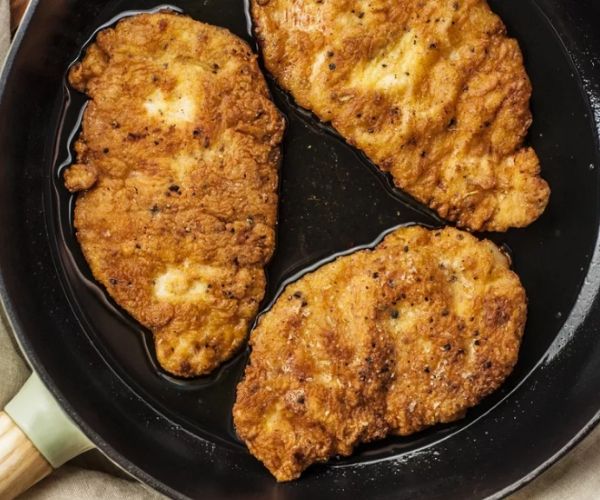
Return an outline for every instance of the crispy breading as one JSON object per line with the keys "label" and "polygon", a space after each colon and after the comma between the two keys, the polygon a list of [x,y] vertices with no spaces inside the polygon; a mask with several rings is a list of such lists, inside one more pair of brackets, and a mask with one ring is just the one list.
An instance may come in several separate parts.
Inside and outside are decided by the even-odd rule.
{"label": "crispy breading", "polygon": [[443,217],[471,230],[504,231],[511,227],[524,227],[538,218],[546,207],[550,192],[547,183],[541,178],[539,161],[534,150],[522,145],[531,123],[529,104],[531,88],[517,41],[507,37],[504,24],[489,8],[485,0],[332,0],[319,1],[252,0],[254,25],[267,68],[302,107],[309,109],[325,122],[329,122],[351,144],[361,149],[382,170],[391,174],[396,185],[435,210]]}
{"label": "crispy breading", "polygon": [[133,16],[120,21],[115,28],[101,31],[81,62],[73,67],[69,76],[70,84],[90,97],[83,119],[83,130],[76,144],[77,162],[63,174],[68,190],[81,192],[77,198],[74,222],[79,242],[95,278],[103,285],[114,300],[154,333],[158,361],[166,371],[185,377],[208,373],[228,358],[242,345],[265,291],[264,267],[274,251],[279,158],[284,122],[271,100],[254,54],[245,43],[227,31],[169,12]]}
{"label": "crispy breading", "polygon": [[280,482],[295,479],[312,463],[324,461],[335,455],[349,455],[355,445],[391,434],[407,435],[437,423],[454,421],[503,383],[516,362],[526,319],[526,295],[517,276],[510,270],[508,258],[490,241],[480,241],[467,233],[455,229],[431,230],[415,226],[394,231],[372,250],[362,250],[329,263],[287,287],[269,312],[262,316],[250,339],[252,353],[243,379],[239,385],[233,413],[236,430],[252,452]]}

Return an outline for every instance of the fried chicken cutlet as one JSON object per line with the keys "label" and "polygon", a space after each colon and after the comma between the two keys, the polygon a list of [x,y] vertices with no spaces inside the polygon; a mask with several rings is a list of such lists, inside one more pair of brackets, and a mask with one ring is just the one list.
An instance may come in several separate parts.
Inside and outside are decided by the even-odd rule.
{"label": "fried chicken cutlet", "polygon": [[208,373],[232,355],[244,341],[264,293],[265,279],[263,268],[274,251],[277,203],[278,169],[284,121],[270,99],[268,89],[250,47],[227,30],[197,22],[185,16],[166,11],[125,18],[113,28],[101,31],[81,62],[70,70],[69,83],[90,97],[83,118],[82,131],[75,147],[78,160],[63,174],[67,189],[78,193],[74,221],[79,243],[95,278],[104,286],[112,298],[154,334],[157,358],[164,369],[178,376],[189,377]]}
{"label": "fried chicken cutlet", "polygon": [[431,230],[415,226],[395,230],[372,250],[363,250],[336,259],[285,288],[270,311],[261,317],[249,340],[253,350],[243,379],[239,385],[233,413],[236,430],[251,451],[280,482],[295,479],[312,463],[324,461],[333,456],[350,454],[356,445],[389,435],[408,435],[438,423],[450,422],[463,417],[467,410],[500,386],[515,365],[526,318],[526,296],[518,278],[509,268],[509,260],[495,245],[455,229]]}
{"label": "fried chicken cutlet", "polygon": [[359,148],[382,170],[390,173],[396,185],[459,226],[475,231],[504,231],[509,228],[527,226],[539,217],[546,207],[550,193],[548,185],[540,176],[540,164],[534,149],[522,146],[531,122],[529,104],[531,88],[517,41],[507,37],[505,26],[483,0],[328,0],[324,1],[252,0],[254,26],[267,68],[299,104],[333,126],[350,144]]}

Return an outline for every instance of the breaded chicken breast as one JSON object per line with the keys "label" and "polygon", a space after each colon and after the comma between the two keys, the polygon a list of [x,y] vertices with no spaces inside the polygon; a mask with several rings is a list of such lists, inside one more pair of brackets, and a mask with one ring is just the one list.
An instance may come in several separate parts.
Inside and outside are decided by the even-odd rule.
{"label": "breaded chicken breast", "polygon": [[100,32],[81,63],[76,64],[69,73],[70,84],[90,97],[84,116],[81,134],[76,144],[77,162],[64,172],[65,187],[78,193],[74,218],[77,237],[92,273],[119,305],[154,333],[158,361],[167,372],[184,377],[206,374],[230,357],[242,344],[265,291],[264,266],[274,251],[277,202],[278,168],[284,121],[272,102],[253,53],[246,44],[226,30],[197,22],[187,17],[168,12],[127,17],[112,28]]}
{"label": "breaded chicken breast", "polygon": [[299,105],[314,112],[323,122],[330,122],[349,143],[359,148],[385,172],[390,173],[396,185],[458,225],[475,231],[504,231],[512,227],[524,227],[536,220],[545,209],[549,196],[549,186],[540,176],[540,164],[534,150],[522,145],[532,120],[529,105],[531,87],[517,42],[507,37],[505,26],[483,0],[330,0],[321,1],[252,0],[252,15],[266,66],[283,88],[291,92]]}
{"label": "breaded chicken breast", "polygon": [[357,444],[392,434],[405,436],[435,424],[454,421],[502,384],[516,363],[526,317],[526,295],[517,276],[509,269],[509,261],[492,242],[478,240],[469,234],[455,229],[431,230],[416,226],[394,230],[376,248],[341,257],[289,285],[261,320],[249,339],[253,350],[244,377],[238,387],[233,413],[236,430],[250,450],[280,482],[295,479],[312,463],[324,461],[335,455],[348,455]]}

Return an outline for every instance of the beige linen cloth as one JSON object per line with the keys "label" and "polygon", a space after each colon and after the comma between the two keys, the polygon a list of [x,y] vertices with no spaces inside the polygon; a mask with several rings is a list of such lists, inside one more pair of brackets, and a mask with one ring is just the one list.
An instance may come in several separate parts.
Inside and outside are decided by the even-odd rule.
{"label": "beige linen cloth", "polygon": [[[129,479],[96,451],[92,451],[62,467],[20,498],[31,500],[97,500],[118,500],[159,499],[164,497]],[[539,478],[512,497],[512,500],[536,499],[561,500],[584,500],[600,498],[600,426],[572,452]],[[18,352],[4,319],[0,317],[0,399],[1,409],[17,391],[29,375],[29,369]],[[9,44],[9,17],[8,0],[0,0],[0,67]]]}

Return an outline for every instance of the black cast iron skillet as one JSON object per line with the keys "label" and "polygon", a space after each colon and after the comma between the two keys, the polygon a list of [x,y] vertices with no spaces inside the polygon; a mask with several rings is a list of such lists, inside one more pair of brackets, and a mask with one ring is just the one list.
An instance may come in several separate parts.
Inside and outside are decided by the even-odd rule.
{"label": "black cast iron skillet", "polygon": [[[94,282],[76,243],[70,220],[72,199],[61,185],[60,170],[68,162],[84,98],[65,86],[65,72],[96,29],[128,11],[158,7],[147,0],[33,0],[0,80],[0,292],[6,312],[25,354],[65,410],[104,453],[136,477],[168,495],[179,498],[461,498],[501,497],[525,484],[565,453],[594,426],[600,416],[600,249],[597,242],[599,222],[600,4],[591,0],[492,0],[491,5],[521,44],[534,89],[532,104],[534,122],[528,141],[536,148],[553,195],[545,215],[529,228],[487,236],[511,250],[515,266],[529,294],[529,318],[519,363],[506,384],[461,421],[405,438],[392,438],[360,448],[353,456],[310,468],[299,481],[278,485],[235,437],[230,413],[236,385],[248,355],[243,352],[212,376],[189,381],[174,379],[157,369],[147,333],[117,307]],[[401,223],[443,224],[427,210],[391,188],[388,180],[328,129],[296,106],[270,81],[274,99],[289,120],[281,176],[281,196],[277,252],[268,269],[269,284],[265,306],[284,281],[332,254],[374,241],[384,231]],[[228,28],[253,44],[243,0],[180,0],[171,4],[197,19]]]}

